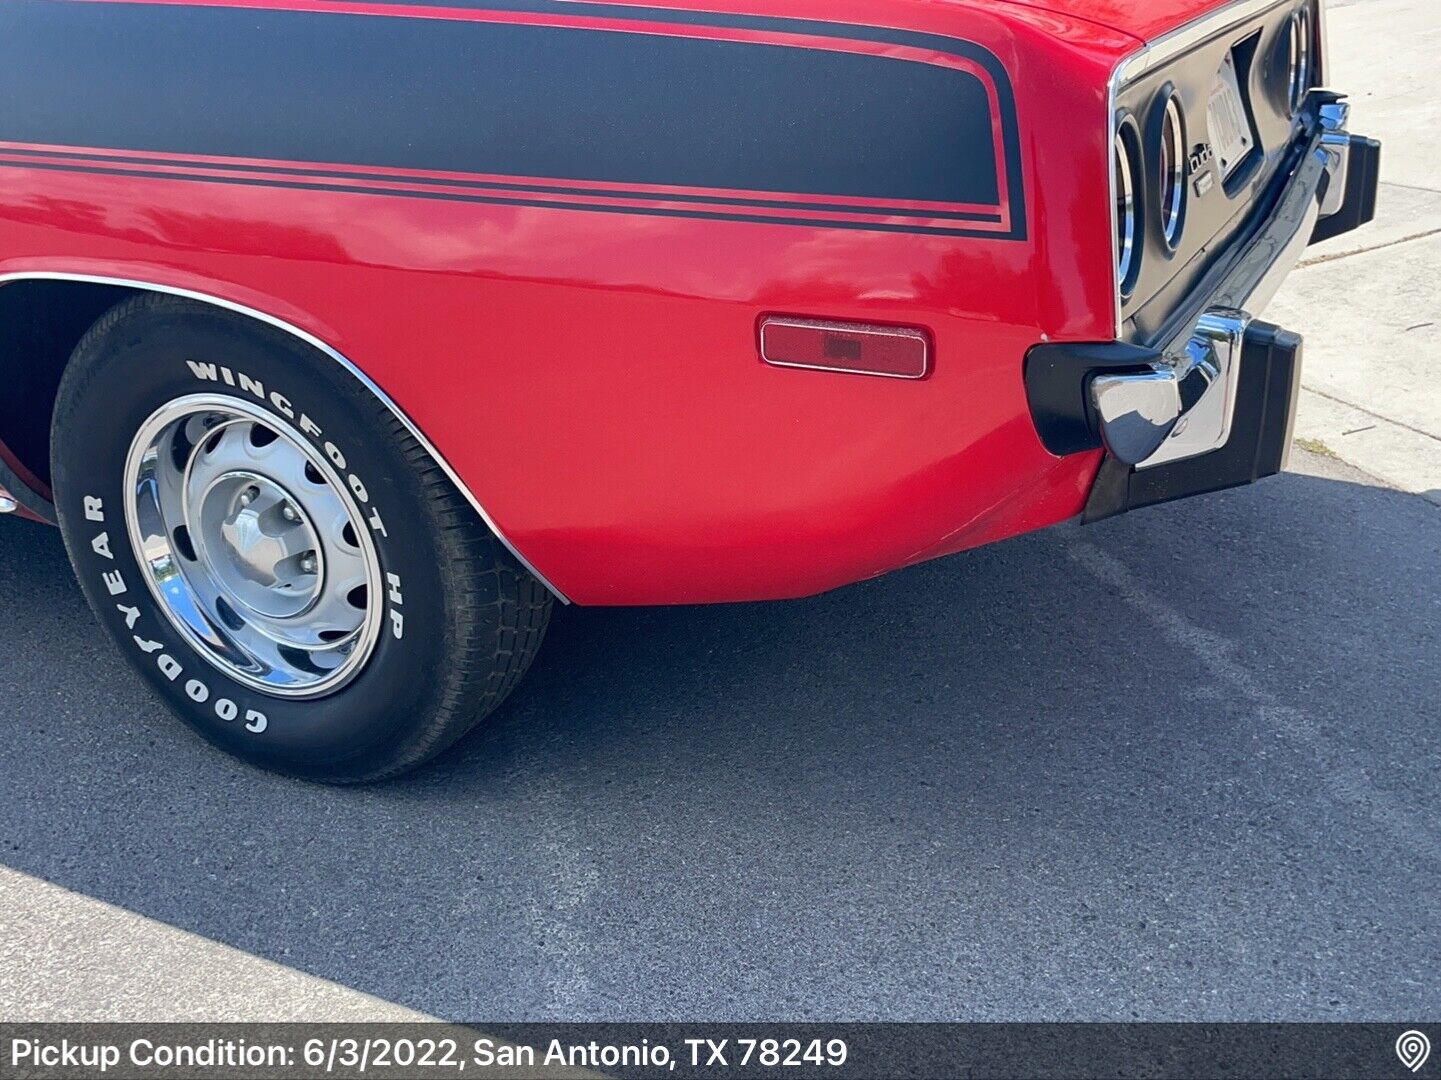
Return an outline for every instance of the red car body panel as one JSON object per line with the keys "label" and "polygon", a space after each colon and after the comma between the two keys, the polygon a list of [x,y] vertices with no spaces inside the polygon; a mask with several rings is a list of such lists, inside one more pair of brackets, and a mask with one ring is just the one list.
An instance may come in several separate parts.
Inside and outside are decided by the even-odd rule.
{"label": "red car body panel", "polygon": [[[803,596],[1069,519],[1080,513],[1102,457],[1099,451],[1056,457],[1043,448],[1027,407],[1022,358],[1037,342],[1111,339],[1116,317],[1111,256],[1106,85],[1117,63],[1145,37],[1208,5],[1201,3],[936,4],[895,0],[798,0],[755,4],[754,15],[904,29],[976,43],[1011,73],[1020,170],[1001,181],[1024,192],[1022,221],[999,220],[1023,239],[846,229],[815,221],[721,220],[547,205],[434,198],[474,175],[379,169],[341,191],[275,181],[297,162],[28,143],[0,143],[0,276],[57,273],[144,282],[213,296],[285,320],[342,353],[392,398],[437,447],[507,539],[564,597],[586,604],[666,604]],[[620,5],[573,4],[565,14],[301,0],[219,0],[175,6],[301,10],[338,18],[492,20],[762,43],[797,49],[848,49],[931,66],[958,62],[940,51],[760,29],[626,19]],[[768,314],[925,328],[934,343],[933,372],[920,382],[774,368],[758,358],[757,323]],[[629,191],[627,206],[665,211],[669,192]],[[76,154],[88,171],[54,167],[44,155]],[[305,167],[329,176],[351,163],[319,160]],[[1118,18],[1115,10],[1144,5],[1147,17]],[[668,9],[704,11],[715,5],[675,1]]]}
{"label": "red car body panel", "polygon": [[1005,0],[1009,3],[1055,12],[1070,18],[1089,21],[1127,33],[1142,41],[1153,41],[1198,19],[1217,7],[1215,0]]}

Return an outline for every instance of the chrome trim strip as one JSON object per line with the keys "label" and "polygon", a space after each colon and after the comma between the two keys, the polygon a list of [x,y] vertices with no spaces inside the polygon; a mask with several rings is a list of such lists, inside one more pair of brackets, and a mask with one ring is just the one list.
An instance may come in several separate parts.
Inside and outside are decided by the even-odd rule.
{"label": "chrome trim strip", "polygon": [[510,541],[452,467],[415,424],[384,391],[353,362],[317,337],[273,315],[212,295],[152,282],[77,273],[43,271],[35,272],[0,273],[0,287],[22,280],[54,280],[109,285],[173,295],[218,307],[258,320],[292,335],[339,363],[391,411],[447,476],[472,506],[485,524],[515,558],[563,603],[570,604],[568,598],[540,573]]}
{"label": "chrome trim strip", "polygon": [[1120,132],[1120,121],[1118,103],[1120,86],[1119,75],[1126,61],[1122,60],[1112,74],[1108,92],[1108,136],[1106,144],[1105,165],[1108,177],[1110,237],[1108,248],[1108,269],[1114,285],[1115,338],[1118,342],[1124,338],[1124,309],[1123,286],[1115,244],[1119,233],[1119,218],[1118,211],[1119,191],[1114,163],[1114,148]]}
{"label": "chrome trim strip", "polygon": [[1269,10],[1295,1],[1291,0],[1235,0],[1231,4],[1209,13],[1149,43],[1142,51],[1123,62],[1118,69],[1121,85],[1129,83],[1202,43]]}

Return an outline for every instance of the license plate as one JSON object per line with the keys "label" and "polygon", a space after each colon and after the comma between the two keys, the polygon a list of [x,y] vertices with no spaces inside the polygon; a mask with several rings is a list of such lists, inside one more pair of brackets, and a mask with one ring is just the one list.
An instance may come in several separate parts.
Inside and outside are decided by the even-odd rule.
{"label": "license plate", "polygon": [[1228,178],[1250,153],[1254,144],[1233,56],[1228,55],[1216,77],[1209,97],[1208,124],[1214,151],[1224,179]]}

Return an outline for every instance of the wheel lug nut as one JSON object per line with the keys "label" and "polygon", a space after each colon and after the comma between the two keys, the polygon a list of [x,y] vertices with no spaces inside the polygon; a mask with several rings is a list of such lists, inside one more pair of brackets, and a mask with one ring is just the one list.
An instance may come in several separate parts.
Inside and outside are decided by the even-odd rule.
{"label": "wheel lug nut", "polygon": [[285,521],[295,523],[299,521],[299,516],[296,510],[291,505],[287,504],[282,508],[281,514]]}
{"label": "wheel lug nut", "polygon": [[239,498],[239,502],[242,507],[248,507],[254,502],[254,494],[249,490],[242,492]]}
{"label": "wheel lug nut", "polygon": [[300,566],[303,573],[310,574],[315,574],[318,566],[316,557],[313,554],[304,556],[301,561]]}

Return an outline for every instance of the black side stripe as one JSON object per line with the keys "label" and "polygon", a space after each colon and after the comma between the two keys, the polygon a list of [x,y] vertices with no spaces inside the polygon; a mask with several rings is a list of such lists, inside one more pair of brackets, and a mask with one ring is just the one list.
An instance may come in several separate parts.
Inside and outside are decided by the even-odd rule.
{"label": "black side stripe", "polygon": [[975,41],[927,32],[779,16],[743,15],[714,12],[608,4],[586,0],[356,0],[368,6],[405,6],[502,11],[519,13],[574,15],[610,19],[732,28],[902,45],[967,59],[981,66],[989,75],[999,98],[1006,179],[1009,187],[1012,230],[1009,238],[1023,240],[1027,237],[1022,155],[1015,94],[1008,70],[995,54]]}
{"label": "black side stripe", "polygon": [[[931,34],[768,16],[740,16],[552,0],[403,0],[404,5],[599,17],[899,44],[963,57],[974,71],[843,50],[483,20],[412,19],[281,9],[6,0],[0,17],[0,140],[30,145],[28,166],[123,174],[122,165],[164,164],[174,172],[131,171],[131,175],[587,210],[1007,239],[1027,236],[1019,136],[1011,85],[997,57],[973,43]],[[274,165],[158,160],[140,155],[257,159]],[[384,175],[367,168],[470,174],[468,179]],[[548,194],[627,201],[632,207],[522,197]],[[430,191],[364,188],[361,182],[433,185]],[[275,177],[271,182],[225,174],[228,170]],[[836,221],[835,213],[874,221]],[[119,156],[84,153],[102,147]]]}

